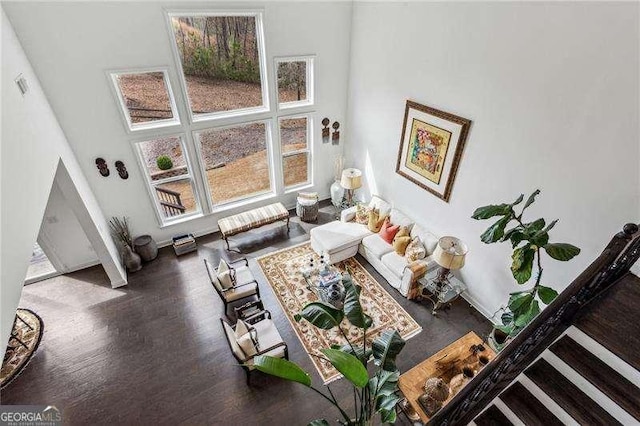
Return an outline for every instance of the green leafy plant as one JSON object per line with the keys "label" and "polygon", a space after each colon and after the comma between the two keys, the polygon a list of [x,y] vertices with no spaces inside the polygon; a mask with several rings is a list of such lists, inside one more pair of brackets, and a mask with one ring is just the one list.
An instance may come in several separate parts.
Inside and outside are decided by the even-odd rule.
{"label": "green leafy plant", "polygon": [[170,157],[166,156],[167,155],[164,155],[157,157],[156,161],[157,167],[161,170],[168,170],[172,168],[173,168],[173,163]]}
{"label": "green leafy plant", "polygon": [[507,304],[508,310],[504,312],[501,318],[503,325],[495,327],[509,336],[514,336],[531,321],[535,318],[540,311],[540,302],[546,305],[552,302],[558,294],[553,288],[541,285],[541,280],[543,271],[541,260],[543,251],[553,259],[561,261],[568,261],[580,253],[579,248],[567,243],[549,243],[549,231],[557,224],[558,219],[548,223],[542,218],[529,222],[524,222],[523,215],[526,209],[533,204],[540,190],[536,190],[527,199],[519,214],[515,212],[514,207],[520,204],[524,199],[523,193],[513,203],[507,204],[489,205],[476,209],[472,217],[477,220],[484,220],[496,217],[501,217],[481,235],[481,240],[487,244],[510,241],[513,249],[511,271],[518,284],[524,285],[532,278],[534,263],[536,266],[535,283],[530,289],[511,293]]}
{"label": "green leafy plant", "polygon": [[[341,425],[371,425],[375,415],[379,412],[381,421],[387,423],[394,423],[396,419],[395,405],[399,401],[397,383],[400,375],[396,365],[396,358],[406,343],[396,330],[387,330],[374,340],[370,347],[366,344],[367,331],[373,321],[363,310],[359,300],[361,287],[353,283],[349,274],[345,274],[343,281],[345,288],[345,299],[343,307],[339,309],[321,302],[313,302],[306,305],[299,314],[295,316],[296,321],[306,320],[316,327],[325,330],[337,328],[348,342],[343,346],[338,346],[322,349],[321,354],[312,354],[312,356],[319,357],[330,363],[353,385],[354,411],[351,415],[339,404],[330,387],[326,385],[327,393],[313,386],[309,374],[296,364],[287,360],[266,356],[254,357],[254,365],[259,371],[301,384],[311,389],[334,406],[342,415]],[[354,326],[363,330],[362,345],[350,341],[340,324],[345,317]],[[377,367],[375,373],[370,377],[366,367],[368,360],[372,357]],[[309,422],[311,426],[329,425],[327,421],[322,418]]]}

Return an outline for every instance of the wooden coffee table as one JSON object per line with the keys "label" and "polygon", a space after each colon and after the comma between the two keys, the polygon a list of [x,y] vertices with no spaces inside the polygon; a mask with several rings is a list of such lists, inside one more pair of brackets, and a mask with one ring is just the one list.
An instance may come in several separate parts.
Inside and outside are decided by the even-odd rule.
{"label": "wooden coffee table", "polygon": [[[433,377],[440,377],[448,384],[452,377],[462,372],[462,367],[469,365],[479,369],[478,356],[486,356],[490,361],[497,354],[484,343],[485,350],[474,355],[470,349],[472,345],[483,344],[482,340],[475,332],[470,332],[400,376],[398,384],[399,388],[411,406],[425,423],[429,422],[429,417],[422,408],[417,399],[425,392],[423,388],[427,379]],[[452,393],[444,403],[443,407],[456,395]]]}

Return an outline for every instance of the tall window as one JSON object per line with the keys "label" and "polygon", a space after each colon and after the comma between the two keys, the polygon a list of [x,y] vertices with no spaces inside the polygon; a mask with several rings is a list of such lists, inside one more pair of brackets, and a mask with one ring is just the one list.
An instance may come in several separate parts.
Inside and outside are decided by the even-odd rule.
{"label": "tall window", "polygon": [[247,114],[269,110],[267,92],[261,14],[248,12],[228,14],[207,13],[199,14],[169,14],[171,27],[192,117],[195,121],[227,116]]}
{"label": "tall window", "polygon": [[182,137],[178,136],[169,136],[136,143],[136,148],[150,188],[152,197],[155,201],[161,223],[169,223],[201,212],[196,192],[194,186],[193,177]]}
{"label": "tall window", "polygon": [[282,165],[285,189],[310,183],[311,179],[311,153],[309,141],[311,136],[311,124],[309,115],[300,116],[282,117],[278,120],[279,126],[282,157]]}
{"label": "tall window", "polygon": [[198,144],[201,163],[206,175],[206,185],[208,189],[211,204],[214,208],[223,204],[263,194],[273,190],[269,148],[271,137],[268,122],[255,122],[230,127],[210,129],[194,133]]}

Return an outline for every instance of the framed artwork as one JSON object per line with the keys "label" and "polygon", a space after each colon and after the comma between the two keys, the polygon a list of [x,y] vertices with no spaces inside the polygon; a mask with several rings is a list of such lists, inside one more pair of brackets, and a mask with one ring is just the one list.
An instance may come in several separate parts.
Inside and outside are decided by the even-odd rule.
{"label": "framed artwork", "polygon": [[407,179],[445,201],[449,200],[450,195],[471,122],[467,119],[413,102],[408,100],[406,104],[403,126],[396,168],[396,172]]}

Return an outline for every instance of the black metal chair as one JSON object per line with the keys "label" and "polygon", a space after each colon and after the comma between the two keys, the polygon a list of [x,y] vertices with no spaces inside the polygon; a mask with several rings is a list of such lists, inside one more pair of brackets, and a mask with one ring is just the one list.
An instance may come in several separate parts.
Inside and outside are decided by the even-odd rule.
{"label": "black metal chair", "polygon": [[268,310],[264,310],[244,320],[251,324],[251,329],[256,332],[257,342],[256,353],[249,355],[245,354],[237,340],[235,332],[235,326],[231,326],[229,322],[222,318],[220,319],[227,342],[232,353],[240,365],[245,371],[246,375],[247,385],[250,385],[250,372],[256,369],[253,364],[254,357],[261,355],[267,355],[280,358],[289,359],[288,354],[288,348],[286,342],[284,342],[271,318],[271,314]]}
{"label": "black metal chair", "polygon": [[[211,283],[223,302],[226,316],[229,303],[237,301],[254,296],[260,298],[259,286],[248,267],[248,261],[245,257],[232,262],[228,262],[229,267],[232,272],[232,286],[229,288],[224,288],[218,276],[218,269],[212,266],[208,260],[204,259],[205,266]],[[245,262],[245,266],[235,267],[230,265],[239,262]]]}

